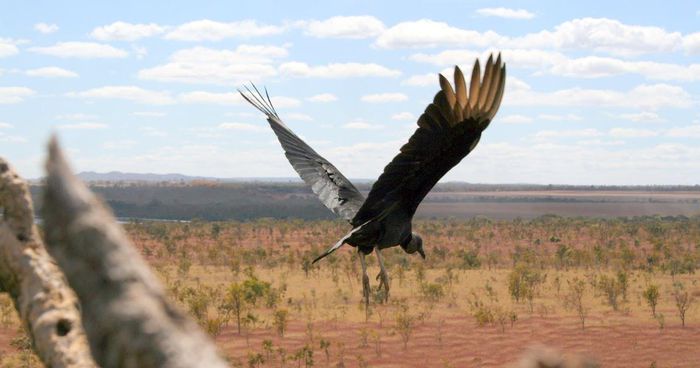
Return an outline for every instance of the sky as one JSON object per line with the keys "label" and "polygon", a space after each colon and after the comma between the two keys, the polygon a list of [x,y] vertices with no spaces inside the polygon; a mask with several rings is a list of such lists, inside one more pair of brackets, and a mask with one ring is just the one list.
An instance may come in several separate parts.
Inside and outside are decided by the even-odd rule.
{"label": "sky", "polygon": [[502,107],[475,150],[442,180],[478,183],[602,184],[700,184],[700,4],[696,1],[424,1],[241,2],[229,1],[0,1],[0,154],[28,178],[42,177],[46,142],[56,132],[76,171],[170,173],[228,178],[243,177],[295,177],[265,119],[238,96],[236,90],[250,81],[267,88],[285,123],[350,178],[375,179],[416,129],[415,122],[438,90],[438,72],[450,78],[455,64],[469,71],[477,57],[484,63],[490,52],[501,52],[509,72]]}

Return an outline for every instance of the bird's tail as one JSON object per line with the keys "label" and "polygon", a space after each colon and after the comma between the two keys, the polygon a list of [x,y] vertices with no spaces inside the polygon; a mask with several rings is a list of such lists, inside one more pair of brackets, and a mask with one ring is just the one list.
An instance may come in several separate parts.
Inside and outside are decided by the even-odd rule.
{"label": "bird's tail", "polygon": [[323,253],[315,259],[313,260],[312,264],[313,264],[331,254],[339,248],[356,232],[360,230],[364,226],[372,220],[370,220],[357,227],[354,228],[339,240],[332,246],[330,247]]}

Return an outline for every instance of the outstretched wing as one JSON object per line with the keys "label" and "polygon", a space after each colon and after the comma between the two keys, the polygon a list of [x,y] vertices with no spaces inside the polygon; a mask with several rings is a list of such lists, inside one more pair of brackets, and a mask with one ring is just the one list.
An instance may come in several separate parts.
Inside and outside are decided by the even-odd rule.
{"label": "outstretched wing", "polygon": [[367,199],[351,222],[356,226],[372,219],[391,207],[403,211],[405,216],[412,217],[421,201],[438,181],[443,176],[473,150],[479,141],[482,132],[489,124],[499,108],[504,93],[506,70],[499,55],[495,63],[491,54],[486,65],[482,81],[478,59],[473,68],[469,91],[461,70],[456,66],[454,74],[456,92],[444,76],[439,77],[441,89],[417,122],[418,128],[408,142],[400,149],[400,153],[385,167],[384,171],[372,187]]}
{"label": "outstretched wing", "polygon": [[331,163],[317,153],[283,123],[274,108],[266,91],[264,97],[253,84],[253,90],[246,87],[247,93],[239,91],[243,98],[267,116],[267,120],[276,135],[284,150],[287,158],[300,177],[308,184],[324,205],[339,216],[349,221],[354,217],[364,201],[364,197],[348,179]]}

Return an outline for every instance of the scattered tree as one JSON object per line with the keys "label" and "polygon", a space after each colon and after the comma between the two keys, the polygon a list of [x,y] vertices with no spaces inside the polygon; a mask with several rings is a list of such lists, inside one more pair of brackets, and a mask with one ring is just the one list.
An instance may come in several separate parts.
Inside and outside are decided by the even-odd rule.
{"label": "scattered tree", "polygon": [[643,291],[643,296],[645,300],[650,308],[652,313],[652,317],[656,318],[656,307],[658,303],[659,297],[659,289],[657,285],[651,284]]}
{"label": "scattered tree", "polygon": [[283,337],[287,329],[288,317],[288,311],[285,309],[279,309],[274,312],[273,318],[273,325],[280,336]]}
{"label": "scattered tree", "polygon": [[569,288],[569,292],[565,297],[565,305],[569,308],[573,309],[577,314],[581,323],[581,330],[585,329],[585,320],[587,316],[588,312],[588,308],[584,305],[585,281],[579,278],[575,278],[568,281]]}
{"label": "scattered tree", "polygon": [[681,320],[683,329],[685,327],[686,313],[691,306],[694,301],[694,299],[691,294],[687,291],[682,283],[676,282],[673,287],[673,295],[677,309],[678,315]]}

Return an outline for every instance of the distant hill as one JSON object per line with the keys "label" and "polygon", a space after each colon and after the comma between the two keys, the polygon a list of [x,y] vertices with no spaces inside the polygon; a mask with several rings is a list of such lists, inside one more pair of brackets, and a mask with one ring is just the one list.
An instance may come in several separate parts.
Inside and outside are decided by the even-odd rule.
{"label": "distant hill", "polygon": [[[308,186],[291,178],[282,181],[243,179],[214,179],[181,175],[137,174],[110,173],[94,175],[84,173],[80,176],[91,182],[91,189],[106,201],[118,217],[127,218],[179,220],[236,220],[245,221],[264,217],[271,218],[332,219],[337,218],[321,204]],[[521,184],[497,185],[447,182],[439,185],[425,198],[416,215],[423,218],[470,218],[481,216],[497,219],[532,218],[544,215],[607,217],[660,215],[665,216],[700,215],[700,187],[661,186],[641,187],[605,187],[539,186]],[[41,213],[44,188],[40,182],[30,187],[37,212]],[[365,194],[370,190],[370,183],[356,182],[357,188]]]}
{"label": "distant hill", "polygon": [[175,173],[167,174],[139,173],[129,173],[114,171],[103,173],[89,171],[79,173],[77,176],[83,180],[88,182],[103,181],[120,182],[118,181],[141,182],[177,182],[181,181],[190,182],[196,180],[217,180],[213,178],[189,176]]}
{"label": "distant hill", "polygon": [[[689,191],[700,191],[700,185],[582,185],[514,183],[504,184],[493,184],[471,183],[455,181],[438,183],[432,192],[488,191],[555,191],[559,190],[572,191],[641,191],[664,192]],[[163,174],[147,173],[128,173],[117,171],[102,173],[88,171],[77,174],[82,180],[91,183],[132,183],[149,185],[155,183],[190,184],[203,181],[223,184],[238,183],[302,184],[300,177],[243,177],[231,178],[192,176],[176,173]],[[375,179],[357,178],[350,178],[357,188],[363,191],[368,191]],[[32,179],[30,183],[40,185],[43,179]]]}
{"label": "distant hill", "polygon": [[224,183],[245,182],[296,182],[301,182],[301,179],[293,177],[269,178],[243,177],[245,178],[223,178],[196,176],[190,176],[177,173],[162,174],[146,173],[128,173],[117,171],[102,173],[89,171],[79,173],[78,177],[87,182],[141,182],[145,183],[168,182],[182,182],[189,183],[195,181],[211,181]]}

